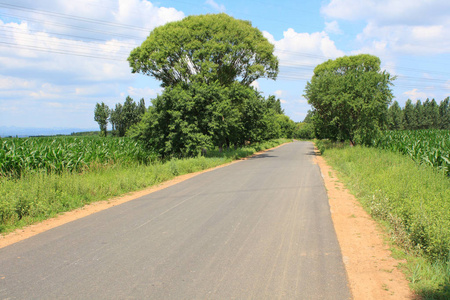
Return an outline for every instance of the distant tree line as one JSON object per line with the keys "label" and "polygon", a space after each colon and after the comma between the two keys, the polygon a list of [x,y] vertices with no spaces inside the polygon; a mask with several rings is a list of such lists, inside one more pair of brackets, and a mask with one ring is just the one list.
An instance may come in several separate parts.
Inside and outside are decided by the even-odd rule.
{"label": "distant tree line", "polygon": [[104,102],[95,104],[94,119],[99,125],[102,136],[107,136],[107,126],[109,123],[113,126],[111,132],[113,136],[123,137],[129,128],[139,122],[146,111],[145,102],[143,98],[137,103],[128,95],[124,103],[125,104],[117,103],[114,109],[110,109]]}
{"label": "distant tree line", "polygon": [[387,121],[388,130],[405,130],[428,129],[445,129],[450,130],[450,103],[449,96],[438,104],[434,99],[430,100],[428,99],[423,103],[418,99],[414,105],[408,98],[404,108],[400,107],[397,101],[396,101],[388,108]]}

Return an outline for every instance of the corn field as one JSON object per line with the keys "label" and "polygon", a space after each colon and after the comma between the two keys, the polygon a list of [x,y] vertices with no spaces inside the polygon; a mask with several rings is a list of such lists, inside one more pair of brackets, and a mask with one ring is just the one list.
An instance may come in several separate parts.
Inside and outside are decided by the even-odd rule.
{"label": "corn field", "polygon": [[375,146],[380,148],[402,153],[403,154],[408,156],[419,163],[432,166],[443,171],[450,176],[450,130],[413,130],[411,131],[386,131],[374,142]]}
{"label": "corn field", "polygon": [[145,150],[139,143],[128,138],[73,137],[35,137],[31,138],[4,138],[0,139],[0,177],[7,176],[20,177],[25,171],[35,171],[60,172],[64,171],[75,172],[79,172],[84,170],[93,164],[129,163],[131,162],[144,163],[148,163],[155,159],[155,155]]}

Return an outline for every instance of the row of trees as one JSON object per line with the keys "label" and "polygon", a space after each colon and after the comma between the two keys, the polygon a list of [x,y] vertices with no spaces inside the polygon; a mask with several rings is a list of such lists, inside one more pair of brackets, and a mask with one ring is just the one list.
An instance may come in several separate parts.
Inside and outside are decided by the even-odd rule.
{"label": "row of trees", "polygon": [[94,119],[99,125],[102,136],[107,136],[107,131],[108,123],[112,124],[112,135],[121,137],[124,136],[130,127],[136,124],[140,121],[146,110],[145,102],[143,98],[137,103],[128,95],[123,105],[120,103],[116,104],[114,109],[110,109],[104,102],[96,104],[94,115]]}
{"label": "row of trees", "polygon": [[278,73],[278,58],[273,54],[274,47],[257,28],[252,27],[250,22],[235,19],[223,13],[194,16],[190,16],[180,21],[168,23],[154,29],[142,44],[131,52],[128,60],[133,73],[140,73],[152,76],[161,81],[161,85],[164,89],[161,95],[156,97],[140,122],[130,130],[130,135],[138,139],[162,157],[195,155],[205,149],[213,147],[223,148],[285,136],[292,136],[295,129],[295,123],[287,117],[281,109],[280,100],[272,96],[265,98],[250,85],[260,77],[275,79]]}
{"label": "row of trees", "polygon": [[450,130],[450,100],[449,96],[438,104],[433,98],[430,102],[429,98],[423,103],[418,99],[414,105],[411,100],[407,100],[404,108],[401,108],[396,100],[389,108],[387,118],[388,128],[392,130],[404,130],[427,129],[445,129]]}

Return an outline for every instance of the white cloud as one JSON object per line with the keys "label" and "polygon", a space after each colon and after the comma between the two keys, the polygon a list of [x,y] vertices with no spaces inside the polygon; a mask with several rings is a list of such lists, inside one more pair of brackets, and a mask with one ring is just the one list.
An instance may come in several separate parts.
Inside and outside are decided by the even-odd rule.
{"label": "white cloud", "polygon": [[417,89],[412,89],[414,90],[407,91],[402,94],[406,95],[409,99],[413,100],[424,99],[428,98],[427,94],[423,92],[421,92]]}
{"label": "white cloud", "polygon": [[321,12],[327,17],[331,18],[349,20],[377,20],[377,23],[381,25],[408,24],[416,24],[419,22],[423,24],[431,24],[435,22],[441,22],[446,20],[450,12],[450,2],[446,0],[412,0],[408,1],[400,0],[331,0],[329,3],[321,8]]}
{"label": "white cloud", "polygon": [[[72,25],[90,28],[88,35],[100,38],[102,38],[106,35],[120,35],[137,36],[141,39],[145,38],[152,29],[168,22],[179,20],[185,17],[184,13],[173,8],[163,7],[159,7],[155,4],[146,0],[123,0],[99,1],[81,0],[77,1],[55,0],[29,2],[28,7],[36,12],[26,14],[35,19],[42,20],[37,23],[33,23],[34,29],[47,31],[51,32],[57,30],[58,32],[73,33],[80,35],[80,30]],[[46,11],[57,12],[69,17],[55,18],[54,14],[47,15]],[[86,32],[81,32],[84,37]]]}
{"label": "white cloud", "polygon": [[137,88],[129,86],[127,90],[129,96],[133,98],[134,98],[135,101],[139,101],[142,98],[149,100],[151,98],[153,98],[157,96],[157,94],[162,92],[162,88],[157,89],[145,88]]}
{"label": "white cloud", "polygon": [[37,99],[57,99],[62,95],[66,94],[68,92],[67,91],[64,87],[51,84],[52,83],[45,83],[40,86],[40,88],[30,93],[30,97]]}
{"label": "white cloud", "polygon": [[450,52],[450,37],[445,33],[446,29],[450,31],[450,23],[446,26],[442,25],[436,26],[380,26],[373,22],[369,22],[361,34],[356,37],[359,42],[367,47],[371,44],[374,45],[379,45],[384,44],[384,47],[395,53],[404,54],[413,54],[420,55],[446,53]]}
{"label": "white cloud", "polygon": [[256,81],[254,81],[249,85],[255,88],[256,90],[260,90],[260,86],[258,81],[254,80]]}
{"label": "white cloud", "polygon": [[[62,0],[30,1],[28,6],[34,13],[22,11],[23,19],[7,23],[0,19],[0,31],[11,47],[0,47],[0,89],[1,111],[9,107],[11,112],[18,106],[28,106],[29,113],[23,113],[22,119],[16,116],[1,116],[0,125],[19,125],[25,122],[29,125],[37,116],[37,110],[43,116],[56,114],[55,108],[60,112],[62,107],[69,113],[58,119],[42,118],[36,126],[58,126],[57,121],[65,123],[82,123],[83,128],[95,124],[91,115],[96,102],[103,101],[112,105],[124,99],[120,94],[126,94],[128,87],[132,85],[140,75],[132,74],[127,59],[131,50],[142,43],[151,30],[168,22],[184,18],[184,13],[173,8],[160,7],[146,0],[115,0],[101,3],[83,0],[75,2]],[[138,97],[148,97],[156,94],[157,90],[135,88],[132,92]],[[61,17],[50,16],[43,11],[57,12]],[[63,15],[79,17],[81,19],[68,18]],[[40,20],[28,23],[27,19]],[[87,113],[86,118],[79,115]],[[29,117],[34,112],[35,118]]]}
{"label": "white cloud", "polygon": [[342,30],[339,27],[339,25],[337,21],[335,20],[331,22],[325,22],[325,27],[324,31],[328,33],[335,34],[342,34]]}
{"label": "white cloud", "polygon": [[36,87],[36,82],[34,81],[24,80],[20,78],[16,77],[8,76],[4,76],[0,75],[0,89],[4,91],[7,90],[12,90],[21,89],[28,90]]}
{"label": "white cloud", "polygon": [[274,95],[278,97],[282,97],[283,94],[285,94],[285,91],[281,90],[276,90],[274,93]]}
{"label": "white cloud", "polygon": [[294,29],[290,28],[288,30],[283,32],[283,38],[277,41],[271,34],[265,31],[263,33],[268,40],[275,45],[275,53],[281,61],[280,64],[283,65],[285,64],[290,65],[293,63],[310,63],[315,64],[316,61],[320,61],[331,58],[335,58],[344,55],[344,52],[337,49],[334,43],[325,32],[305,33],[297,33]]}
{"label": "white cloud", "polygon": [[309,102],[303,97],[300,98],[294,101],[297,103],[300,104],[306,104]]}
{"label": "white cloud", "polygon": [[169,22],[179,20],[184,18],[184,13],[173,8],[158,7],[146,0],[141,1],[139,0],[119,0],[117,10],[113,12],[114,20],[113,21],[151,29]]}
{"label": "white cloud", "polygon": [[279,79],[307,80],[311,78],[315,66],[329,59],[333,59],[344,55],[344,52],[338,49],[326,32],[304,33],[297,33],[294,29],[290,28],[283,32],[283,38],[279,40],[275,40],[271,34],[265,31],[263,33],[266,38],[275,46],[275,55],[279,58],[280,64],[280,68]]}
{"label": "white cloud", "polygon": [[420,55],[446,53],[450,52],[450,20],[448,17],[450,14],[450,2],[446,0],[413,0],[409,1],[397,0],[334,0],[322,7],[321,11],[323,15],[329,19],[339,19],[351,21],[362,20],[367,22],[367,26],[357,38],[365,47],[370,47],[369,44],[375,42],[382,43],[386,43],[389,50],[399,54],[407,54]]}
{"label": "white cloud", "polygon": [[223,4],[219,4],[217,3],[213,0],[208,0],[204,3],[207,4],[213,8],[214,9],[220,12],[225,12],[226,9],[224,5]]}
{"label": "white cloud", "polygon": [[56,102],[45,102],[44,105],[51,108],[62,108],[63,106],[63,104]]}
{"label": "white cloud", "polygon": [[[95,83],[95,84],[79,86],[71,86],[65,87],[65,90],[70,91],[71,94],[75,97],[99,97],[110,96],[112,90],[112,94],[114,94],[116,89],[116,84],[112,83]],[[104,92],[107,91],[107,93]]]}
{"label": "white cloud", "polygon": [[[53,22],[31,23],[24,21],[17,23],[12,22],[6,24],[0,20],[0,31],[5,35],[5,39],[13,45],[8,48],[4,47],[0,48],[0,69],[6,74],[15,73],[17,77],[26,78],[42,78],[43,73],[48,76],[57,76],[59,81],[65,79],[72,84],[79,80],[88,81],[97,81],[130,80],[131,72],[126,60],[131,50],[142,42],[152,29],[165,23],[184,18],[184,13],[171,8],[158,7],[146,0],[117,0],[109,3],[113,6],[93,9],[91,2],[75,5],[70,1],[54,0],[34,4],[37,10],[61,11],[62,13],[85,18],[96,18],[99,24],[93,28],[79,31],[78,27],[89,27],[90,23],[81,21],[75,24],[68,20],[56,18],[52,19],[70,26],[79,26],[68,29],[63,26],[56,28]],[[126,37],[121,37],[108,36],[107,32],[114,34],[127,33]],[[91,33],[92,29],[101,33]],[[52,30],[48,30],[48,26],[52,26]]]}
{"label": "white cloud", "polygon": [[443,89],[447,89],[450,90],[450,80],[446,81],[446,82],[443,87],[445,88]]}

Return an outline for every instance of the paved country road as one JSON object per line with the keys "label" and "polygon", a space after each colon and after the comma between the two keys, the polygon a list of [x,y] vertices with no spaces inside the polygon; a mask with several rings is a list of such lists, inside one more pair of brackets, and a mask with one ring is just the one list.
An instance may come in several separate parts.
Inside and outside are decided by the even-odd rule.
{"label": "paved country road", "polygon": [[318,166],[313,163],[313,145],[306,142],[294,142],[241,162],[200,175],[160,191],[66,224],[0,250],[0,298],[35,299],[252,299],[350,299],[350,294],[340,250],[331,219],[326,192]]}

